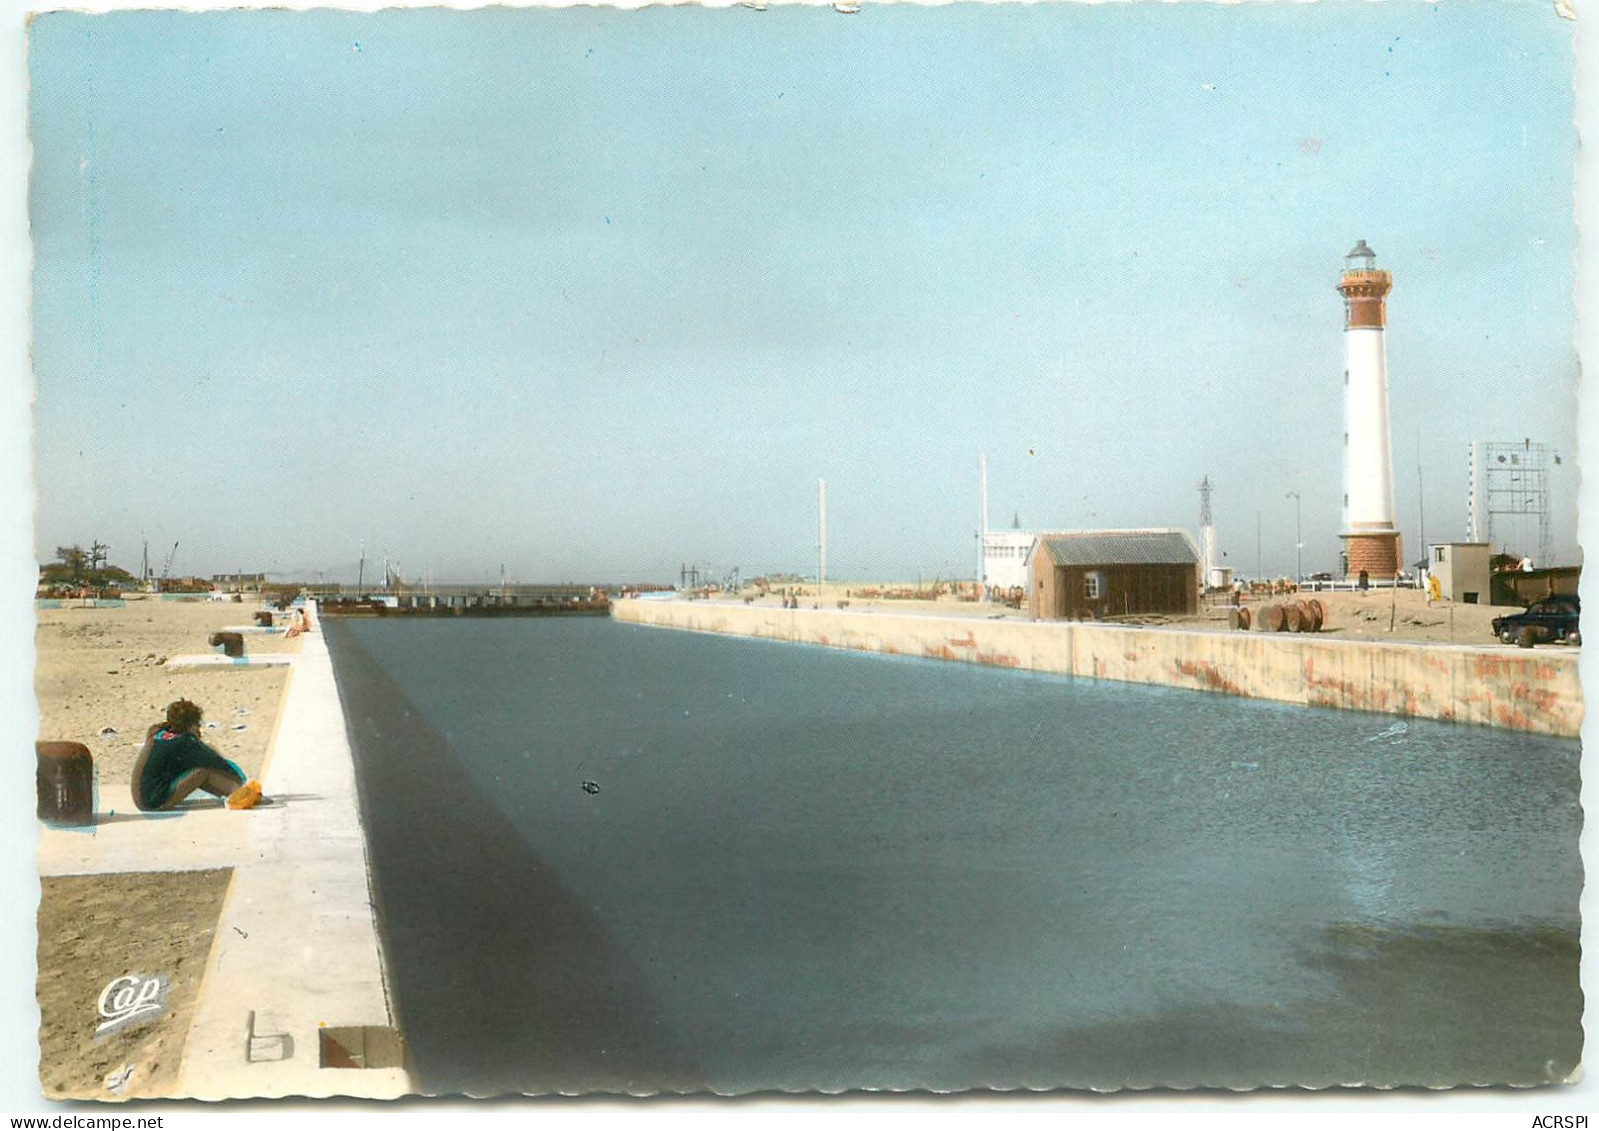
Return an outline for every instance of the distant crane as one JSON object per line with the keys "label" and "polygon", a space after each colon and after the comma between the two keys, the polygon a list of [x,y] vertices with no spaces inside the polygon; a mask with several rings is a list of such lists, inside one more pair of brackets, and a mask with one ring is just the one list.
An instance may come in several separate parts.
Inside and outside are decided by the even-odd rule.
{"label": "distant crane", "polygon": [[171,570],[179,544],[176,540],[173,546],[166,557],[161,576],[163,581],[169,580],[170,576]]}

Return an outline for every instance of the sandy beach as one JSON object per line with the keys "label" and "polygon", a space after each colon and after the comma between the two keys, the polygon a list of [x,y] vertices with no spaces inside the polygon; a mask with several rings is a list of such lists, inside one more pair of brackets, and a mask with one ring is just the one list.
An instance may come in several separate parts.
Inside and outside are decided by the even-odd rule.
{"label": "sandy beach", "polygon": [[[1312,591],[1307,588],[1294,595],[1245,597],[1244,605],[1253,609],[1275,601],[1318,599],[1328,612],[1322,633],[1345,638],[1450,643],[1501,647],[1489,629],[1493,618],[1518,612],[1519,607],[1474,605],[1446,601],[1430,602],[1424,590]],[[916,584],[851,581],[830,582],[819,592],[814,581],[788,587],[800,594],[801,607],[845,608],[849,611],[1030,620],[1027,610],[961,599],[951,594],[930,600],[862,596],[864,592],[913,591]],[[1127,618],[1129,623],[1223,632],[1230,631],[1226,607],[1219,604],[1192,617],[1150,615]],[[756,605],[780,608],[781,598],[775,594],[753,598]],[[718,595],[708,600],[744,604],[745,597]]]}
{"label": "sandy beach", "polygon": [[[167,702],[186,697],[205,709],[205,739],[254,775],[260,774],[287,672],[281,669],[168,670],[163,662],[171,656],[212,653],[208,637],[224,627],[251,623],[258,604],[132,598],[122,607],[81,607],[74,603],[37,610],[35,688],[40,710],[39,738],[83,742],[94,756],[99,783],[101,812],[131,809],[128,776],[149,725],[161,719]],[[247,653],[298,651],[299,643],[276,635],[250,635],[245,638]]]}
{"label": "sandy beach", "polygon": [[[37,994],[40,1008],[41,1086],[48,1097],[113,1100],[166,1094],[175,1083],[189,1023],[231,871],[213,870],[190,872],[126,872],[110,875],[44,877],[40,884]],[[171,656],[210,653],[209,634],[229,626],[251,624],[258,604],[133,597],[120,607],[88,607],[75,603],[37,609],[35,688],[42,739],[82,742],[95,760],[98,822],[147,820],[132,807],[129,776],[146,732],[173,699],[188,698],[205,709],[205,739],[255,777],[263,772],[288,674],[284,668],[168,669],[163,662]],[[167,1013],[150,1023],[96,1038],[98,996],[111,979],[130,974],[168,978]],[[298,651],[301,643],[278,635],[248,635],[246,653]]]}

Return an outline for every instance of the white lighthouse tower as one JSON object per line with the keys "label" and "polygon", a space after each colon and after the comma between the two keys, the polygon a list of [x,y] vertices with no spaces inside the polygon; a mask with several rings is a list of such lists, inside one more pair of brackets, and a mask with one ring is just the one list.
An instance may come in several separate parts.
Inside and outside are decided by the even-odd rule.
{"label": "white lighthouse tower", "polygon": [[1345,452],[1344,542],[1347,574],[1351,577],[1394,578],[1400,571],[1402,559],[1400,535],[1396,528],[1385,346],[1386,298],[1393,284],[1390,273],[1375,267],[1375,254],[1362,239],[1349,254],[1338,289],[1343,294],[1346,309]]}

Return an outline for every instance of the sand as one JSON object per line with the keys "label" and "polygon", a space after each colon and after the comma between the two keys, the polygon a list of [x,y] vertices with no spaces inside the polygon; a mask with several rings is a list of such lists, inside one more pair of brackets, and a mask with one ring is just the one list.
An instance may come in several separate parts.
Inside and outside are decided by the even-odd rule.
{"label": "sand", "polygon": [[[176,1081],[185,1038],[231,870],[162,873],[146,872],[43,879],[39,915],[37,995],[40,1007],[41,1086],[48,1097],[112,1100],[169,1093]],[[39,738],[83,742],[95,759],[98,816],[134,816],[129,776],[149,725],[162,719],[167,702],[186,697],[205,709],[204,738],[254,777],[262,774],[288,674],[284,668],[167,669],[162,662],[171,655],[211,653],[208,635],[227,626],[252,624],[258,604],[132,598],[123,607],[66,607],[37,609],[35,689],[40,713]],[[162,975],[171,980],[165,1015],[110,1036],[95,1038],[98,996],[109,980],[129,974]],[[246,652],[298,652],[301,642],[277,636],[246,635]]]}
{"label": "sand", "polygon": [[[150,724],[162,719],[167,702],[188,697],[205,709],[204,739],[255,777],[261,772],[287,673],[285,669],[167,669],[161,662],[172,655],[213,653],[207,637],[226,626],[252,623],[258,605],[217,602],[184,602],[148,598],[130,600],[121,608],[66,607],[37,609],[35,688],[40,710],[40,739],[84,742],[94,756],[100,789],[100,812],[131,808],[130,772]],[[245,636],[246,653],[298,651],[301,644],[276,635]]]}
{"label": "sand", "polygon": [[[1312,591],[1307,588],[1296,595],[1245,598],[1246,607],[1257,608],[1271,601],[1319,599],[1328,613],[1322,632],[1329,637],[1462,644],[1504,648],[1493,636],[1489,623],[1496,617],[1516,613],[1520,607],[1497,607],[1428,600],[1424,590]],[[846,611],[911,615],[960,616],[1029,621],[1027,610],[963,600],[949,594],[933,600],[861,598],[862,590],[916,589],[915,585],[857,581],[829,582],[818,597],[815,582],[799,585],[801,606],[835,609],[847,601]],[[1207,631],[1229,631],[1226,606],[1219,604],[1194,616],[1145,616],[1126,618],[1134,623]],[[757,597],[754,603],[763,607],[781,607],[780,596]],[[744,597],[718,596],[710,600],[743,604]]]}
{"label": "sand", "polygon": [[[39,923],[37,996],[40,1004],[40,1083],[44,1094],[50,1098],[123,1099],[170,1094],[176,1083],[182,1053],[231,870],[43,878]],[[107,983],[130,974],[168,978],[164,1012],[125,1029],[97,1037],[99,995]]]}

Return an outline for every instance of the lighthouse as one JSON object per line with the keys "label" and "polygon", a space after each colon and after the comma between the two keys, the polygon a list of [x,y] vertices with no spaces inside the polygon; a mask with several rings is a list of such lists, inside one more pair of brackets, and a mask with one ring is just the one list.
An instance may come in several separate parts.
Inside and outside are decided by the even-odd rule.
{"label": "lighthouse", "polygon": [[1362,238],[1346,258],[1346,266],[1338,287],[1345,300],[1345,482],[1343,539],[1347,574],[1351,577],[1394,578],[1400,571],[1402,560],[1400,533],[1396,530],[1385,344],[1386,298],[1393,283],[1389,272],[1376,268],[1375,254]]}

